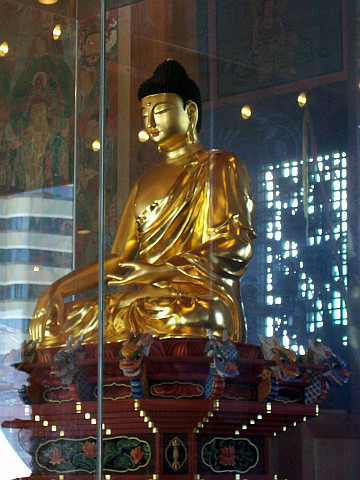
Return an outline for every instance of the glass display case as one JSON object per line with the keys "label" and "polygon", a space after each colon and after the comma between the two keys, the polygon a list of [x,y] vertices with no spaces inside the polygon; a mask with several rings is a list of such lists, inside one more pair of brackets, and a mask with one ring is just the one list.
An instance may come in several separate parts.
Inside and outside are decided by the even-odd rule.
{"label": "glass display case", "polygon": [[1,0],[0,43],[0,440],[4,480],[79,480],[274,479],[313,480],[355,478],[360,468],[360,393],[359,152],[359,111],[360,5],[358,1],[332,0],[313,2],[277,0]]}

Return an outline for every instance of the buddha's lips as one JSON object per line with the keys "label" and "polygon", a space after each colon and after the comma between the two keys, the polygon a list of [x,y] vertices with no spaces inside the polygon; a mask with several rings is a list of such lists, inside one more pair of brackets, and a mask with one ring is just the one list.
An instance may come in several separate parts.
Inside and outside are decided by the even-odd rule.
{"label": "buddha's lips", "polygon": [[151,135],[155,137],[156,136],[158,136],[160,132],[158,131],[153,131],[155,132],[151,132]]}

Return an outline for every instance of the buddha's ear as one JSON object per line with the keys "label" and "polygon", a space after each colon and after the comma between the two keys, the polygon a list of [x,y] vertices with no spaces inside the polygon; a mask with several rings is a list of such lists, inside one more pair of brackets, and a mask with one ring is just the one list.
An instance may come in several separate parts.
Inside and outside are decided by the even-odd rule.
{"label": "buddha's ear", "polygon": [[189,100],[186,105],[186,111],[188,115],[193,131],[196,131],[196,128],[198,120],[198,108],[197,104],[193,101]]}

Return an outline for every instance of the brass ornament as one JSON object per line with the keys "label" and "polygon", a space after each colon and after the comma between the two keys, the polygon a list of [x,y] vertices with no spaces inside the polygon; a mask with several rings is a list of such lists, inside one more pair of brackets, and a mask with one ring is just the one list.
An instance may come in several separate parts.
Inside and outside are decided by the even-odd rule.
{"label": "brass ornament", "polygon": [[181,469],[186,462],[188,458],[187,450],[182,440],[177,437],[173,437],[167,446],[165,452],[165,457],[166,461],[172,470],[177,471]]}

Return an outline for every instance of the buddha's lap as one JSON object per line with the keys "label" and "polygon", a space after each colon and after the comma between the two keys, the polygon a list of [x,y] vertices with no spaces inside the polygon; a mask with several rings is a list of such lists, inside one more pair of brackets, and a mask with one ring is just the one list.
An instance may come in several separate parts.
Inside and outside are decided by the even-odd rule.
{"label": "buddha's lap", "polygon": [[[155,336],[162,337],[176,336],[197,337],[207,337],[206,329],[212,329],[214,333],[221,335],[222,330],[226,329],[231,337],[237,329],[234,323],[238,322],[238,318],[234,319],[230,306],[217,296],[212,296],[210,292],[200,294],[196,291],[193,295],[188,292],[184,293],[176,291],[171,295],[164,295],[159,288],[159,296],[141,297],[137,291],[115,292],[104,296],[104,337],[106,341],[120,341],[126,339],[130,331],[139,332],[145,332],[151,330]],[[62,323],[61,336],[71,333],[75,338],[85,333],[85,343],[94,341],[97,336],[98,310],[98,298],[94,297],[66,303],[65,318]],[[50,327],[47,336],[52,338],[56,344],[56,334]]]}

